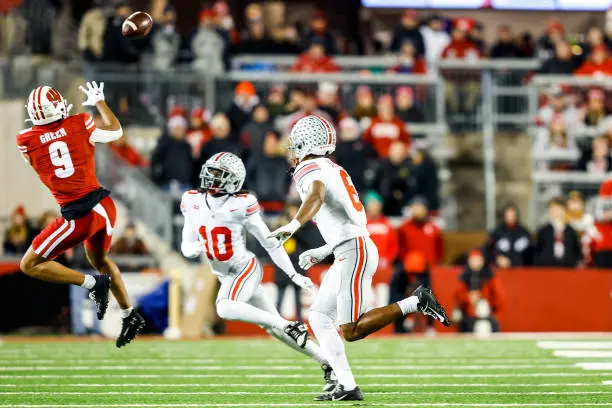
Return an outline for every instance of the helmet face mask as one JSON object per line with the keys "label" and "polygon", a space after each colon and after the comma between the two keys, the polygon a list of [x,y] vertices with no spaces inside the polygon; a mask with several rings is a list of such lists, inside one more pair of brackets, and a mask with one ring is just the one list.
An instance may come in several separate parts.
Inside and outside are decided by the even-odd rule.
{"label": "helmet face mask", "polygon": [[238,157],[230,153],[223,152],[214,155],[203,164],[200,174],[200,189],[208,192],[212,194],[234,194],[240,191],[244,182],[246,171],[243,163]]}

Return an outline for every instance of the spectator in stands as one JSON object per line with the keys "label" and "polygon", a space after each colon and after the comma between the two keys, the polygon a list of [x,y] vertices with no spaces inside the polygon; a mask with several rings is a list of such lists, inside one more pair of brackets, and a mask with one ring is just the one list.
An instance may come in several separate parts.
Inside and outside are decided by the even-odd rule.
{"label": "spectator in stands", "polygon": [[288,172],[289,167],[284,150],[280,143],[280,137],[275,131],[270,131],[265,136],[263,143],[262,155],[258,160],[250,162],[250,167],[247,176],[248,184],[256,193],[264,209],[268,212],[280,212],[286,199],[290,181]]}
{"label": "spectator in stands", "polygon": [[178,115],[174,115],[169,118],[167,124],[168,132],[160,137],[151,157],[151,172],[153,181],[163,189],[169,191],[172,195],[177,197],[183,192],[191,188],[191,180],[193,172],[193,168],[192,149],[185,139],[187,132],[187,120],[184,116]]}
{"label": "spectator in stands", "polygon": [[517,37],[517,46],[519,50],[519,56],[522,58],[534,58],[536,46],[533,37],[531,33],[527,32],[523,32],[522,34]]}
{"label": "spectator in stands", "polygon": [[609,56],[608,48],[604,44],[594,47],[588,60],[579,67],[574,73],[575,75],[584,76],[603,77],[612,76],[612,60]]}
{"label": "spectator in stands", "polygon": [[114,254],[123,255],[148,255],[149,251],[144,243],[137,235],[136,228],[134,223],[130,222],[127,225],[122,235],[113,246],[112,251]]}
{"label": "spectator in stands", "polygon": [[296,105],[300,108],[298,110],[279,121],[277,128],[281,130],[283,135],[288,135],[294,124],[300,119],[306,116],[311,115],[320,116],[333,123],[333,119],[329,116],[327,112],[318,108],[317,101],[315,93],[308,91],[301,91],[297,93],[292,92],[292,98],[296,97],[295,101],[290,101],[290,105]]}
{"label": "spectator in stands", "polygon": [[339,122],[338,141],[335,152],[336,161],[340,165],[351,175],[351,178],[358,192],[364,191],[367,185],[367,177],[366,173],[370,167],[370,163],[376,154],[368,143],[364,143],[360,136],[360,127],[356,120],[350,117],[346,117]]}
{"label": "spectator in stands", "polygon": [[405,42],[410,42],[413,46],[415,51],[415,55],[420,58],[425,57],[425,46],[423,36],[419,28],[419,19],[416,11],[411,9],[406,9],[402,14],[399,26],[394,31],[390,49],[393,52],[399,52]]}
{"label": "spectator in stands", "polygon": [[416,54],[416,50],[414,44],[407,39],[402,45],[399,51],[398,58],[398,63],[392,67],[389,71],[391,73],[424,74],[428,73],[424,58],[421,57]]}
{"label": "spectator in stands", "polygon": [[413,89],[407,86],[402,86],[396,89],[395,96],[396,112],[398,117],[405,122],[420,123],[424,122],[424,113],[414,104],[414,93]]}
{"label": "spectator in stands", "polygon": [[275,53],[286,55],[295,55],[300,53],[300,49],[296,42],[297,40],[297,33],[294,27],[290,26],[280,26],[278,27],[273,27],[271,30],[271,37],[273,41]]}
{"label": "spectator in stands", "polygon": [[191,40],[191,50],[194,57],[193,68],[199,72],[209,74],[219,74],[224,72],[224,60],[228,46],[227,41],[218,31],[215,26],[214,17],[214,12],[210,9],[204,9],[200,12],[199,19],[199,25]]}
{"label": "spectator in stands", "polygon": [[239,52],[249,54],[276,54],[275,45],[273,41],[268,37],[262,20],[260,20],[249,23],[246,36],[241,41],[239,45]]}
{"label": "spectator in stands", "polygon": [[610,154],[609,140],[604,136],[600,136],[593,138],[591,148],[583,150],[582,155],[577,165],[577,169],[593,173],[606,173],[612,170],[612,160]]}
{"label": "spectator in stands", "polygon": [[78,39],[78,46],[82,56],[87,61],[95,61],[101,59],[103,55],[103,40],[107,21],[107,17],[105,11],[102,7],[93,7],[86,12],[83,17],[79,26]]}
{"label": "spectator in stands", "polygon": [[143,168],[148,166],[148,161],[129,143],[128,138],[128,133],[124,130],[123,136],[119,139],[115,141],[110,144],[110,148],[113,153],[122,158],[128,164],[133,167],[138,167]]}
{"label": "spectator in stands", "polygon": [[554,120],[560,120],[565,124],[566,128],[572,129],[579,121],[579,112],[571,102],[571,96],[566,94],[559,86],[553,86],[548,93],[548,102],[539,109],[536,119],[536,125],[540,126],[543,129],[548,129]]}
{"label": "spectator in stands", "polygon": [[223,33],[226,38],[233,46],[239,42],[239,33],[235,26],[235,24],[228,5],[226,1],[219,0],[214,3],[212,10],[215,20],[215,25],[218,30]]}
{"label": "spectator in stands", "polygon": [[336,72],[340,70],[340,69],[331,56],[326,55],[325,47],[322,41],[318,39],[312,39],[309,48],[297,58],[291,69],[292,72],[308,72],[317,73]]}
{"label": "spectator in stands", "polygon": [[438,167],[435,161],[431,156],[426,148],[422,147],[412,149],[411,159],[412,161],[412,170],[411,174],[412,180],[412,194],[423,197],[427,203],[430,211],[435,212],[439,211],[440,207],[440,183],[438,175]]}
{"label": "spectator in stands", "polygon": [[122,22],[133,12],[128,3],[124,1],[120,1],[116,6],[113,14],[110,15],[107,20],[103,37],[103,54],[102,59],[107,62],[128,63],[133,63],[139,61],[139,53],[133,42],[122,35]]}
{"label": "spectator in stands", "polygon": [[178,57],[182,39],[176,27],[176,12],[172,7],[166,6],[162,15],[157,23],[154,27],[154,31],[151,35],[151,43],[153,51],[153,67],[161,71],[165,71],[174,65]]}
{"label": "spectator in stands", "polygon": [[288,100],[284,106],[285,113],[292,114],[303,108],[302,107],[307,97],[307,94],[310,95],[310,92],[300,88],[295,88],[290,90],[288,96],[289,96]]}
{"label": "spectator in stands", "polygon": [[499,331],[499,324],[496,316],[503,308],[505,301],[505,297],[500,280],[486,263],[483,255],[478,249],[469,253],[466,267],[459,278],[459,283],[454,292],[455,304],[452,315],[453,322],[458,323],[460,332],[490,333]]}
{"label": "spectator in stands", "polygon": [[428,18],[427,24],[421,27],[420,31],[423,37],[425,48],[425,53],[427,64],[433,65],[437,62],[443,51],[450,42],[450,37],[444,28],[444,23],[441,17],[437,15],[433,15]]}
{"label": "spectator in stands", "polygon": [[543,74],[560,75],[570,75],[575,71],[579,64],[579,60],[572,54],[569,44],[563,40],[559,40],[554,46],[554,54],[544,62],[540,68],[539,73]]}
{"label": "spectator in stands", "polygon": [[244,81],[237,84],[234,90],[234,97],[230,108],[227,110],[226,115],[229,119],[232,131],[232,141],[238,142],[242,131],[247,122],[251,119],[254,108],[259,104],[260,100],[252,83]]}
{"label": "spectator in stands", "polygon": [[559,43],[566,42],[565,29],[559,20],[550,16],[547,22],[547,32],[541,36],[537,44],[539,58],[549,58]]}
{"label": "spectator in stands", "polygon": [[496,42],[492,48],[490,54],[491,58],[501,59],[502,58],[518,58],[522,57],[521,52],[515,41],[514,35],[509,25],[504,24],[499,27],[498,34],[498,38]]}
{"label": "spectator in stands", "polygon": [[3,248],[4,254],[11,255],[20,255],[24,254],[31,244],[33,236],[32,233],[32,229],[27,219],[24,207],[20,204],[13,212],[10,218],[9,224],[5,233]]}
{"label": "spectator in stands", "polygon": [[412,164],[407,154],[406,146],[401,142],[397,141],[390,146],[389,150],[388,157],[381,162],[379,167],[373,184],[384,199],[384,214],[391,216],[398,216],[402,215],[404,208],[413,196],[413,189],[414,181],[412,177]]}
{"label": "spectator in stands", "polygon": [[374,102],[374,98],[371,89],[366,85],[360,85],[355,92],[355,105],[353,109],[352,115],[356,120],[360,122],[360,126],[363,128],[369,127],[372,118],[373,118],[378,114]]}
{"label": "spectator in stands", "polygon": [[442,233],[438,227],[431,221],[426,201],[423,197],[415,197],[412,201],[410,208],[410,217],[399,229],[399,245],[400,249],[399,253],[404,257],[409,254],[414,252],[421,253],[424,257],[425,262],[427,267],[432,267],[441,263],[444,258],[444,245]]}
{"label": "spectator in stands", "polygon": [[212,135],[208,123],[210,119],[210,113],[205,109],[201,107],[196,107],[191,111],[190,118],[190,124],[186,139],[192,149],[192,155],[195,161],[199,158],[202,147],[211,139]]}
{"label": "spectator in stands", "polygon": [[468,38],[468,33],[473,27],[474,21],[467,19],[461,18],[454,21],[453,26],[451,41],[442,52],[441,57],[445,59],[460,59],[473,60],[481,58],[481,52],[478,46]]}
{"label": "spectator in stands", "polygon": [[575,151],[577,147],[574,136],[568,133],[568,130],[562,118],[563,117],[556,117],[547,128],[542,126],[538,133],[534,147],[534,151],[538,153],[559,153]]}
{"label": "spectator in stands", "polygon": [[335,55],[337,51],[336,39],[329,29],[328,19],[322,10],[316,11],[314,16],[311,20],[310,29],[306,32],[301,41],[302,45],[302,49],[306,50],[311,48],[314,43],[322,44],[324,51],[327,55]]}
{"label": "spectator in stands", "polygon": [[594,49],[599,46],[604,46],[609,48],[605,41],[604,34],[600,27],[592,26],[594,27],[590,27],[586,35],[586,41],[581,44],[582,51],[581,55],[583,63],[589,57]]}
{"label": "spectator in stands", "polygon": [[534,246],[534,264],[539,266],[560,267],[576,267],[582,258],[582,249],[580,245],[578,235],[572,226],[567,223],[566,204],[564,199],[559,198],[555,198],[549,201],[548,206],[549,222],[539,228],[536,234]]}
{"label": "spectator in stands", "polygon": [[268,134],[274,131],[273,123],[270,120],[270,116],[268,110],[264,105],[260,104],[253,111],[251,120],[247,123],[243,129],[240,140],[244,150],[249,152],[249,156],[247,162],[247,170],[257,165],[257,163],[264,158],[264,142]]}
{"label": "spectator in stands", "polygon": [[512,267],[530,265],[532,260],[531,236],[529,232],[521,223],[518,208],[513,204],[509,204],[503,208],[503,218],[501,223],[496,226],[494,230],[490,232],[488,240],[485,246],[485,255],[487,262],[501,268],[508,268]]}
{"label": "spectator in stands", "polygon": [[587,126],[599,126],[604,118],[609,115],[608,111],[605,104],[605,95],[603,90],[599,88],[594,88],[588,91],[588,99],[586,108],[584,114],[584,124]]}
{"label": "spectator in stands", "polygon": [[378,267],[377,271],[389,274],[398,255],[399,248],[398,235],[394,228],[383,214],[383,199],[376,191],[369,191],[364,197],[363,202],[365,206],[367,217],[367,228],[371,238],[378,249],[379,257]]}
{"label": "spectator in stands", "polygon": [[210,126],[212,137],[203,147],[201,151],[200,156],[195,167],[194,182],[195,183],[199,182],[199,174],[201,167],[205,162],[207,160],[215,154],[224,151],[240,155],[240,149],[237,143],[230,138],[231,130],[231,125],[226,115],[222,113],[217,113],[212,118],[210,122]]}
{"label": "spectator in stands", "polygon": [[474,21],[470,30],[468,33],[468,38],[471,42],[477,46],[479,50],[481,55],[486,55],[486,43],[484,39],[484,28],[483,24],[477,21]]}
{"label": "spectator in stands", "polygon": [[272,120],[274,120],[278,117],[283,116],[289,113],[286,106],[286,97],[285,90],[284,86],[280,85],[272,85],[268,90],[266,101],[266,107]]}
{"label": "spectator in stands", "polygon": [[366,129],[363,137],[365,142],[370,143],[373,148],[376,152],[379,158],[387,158],[390,145],[396,141],[404,142],[405,148],[409,148],[411,140],[410,135],[406,129],[406,124],[394,113],[394,102],[391,95],[384,95],[379,98],[377,106],[378,115],[372,119],[371,125]]}
{"label": "spectator in stands", "polygon": [[590,266],[604,268],[612,268],[612,180],[607,180],[600,188],[598,200],[598,208],[597,220],[592,228],[587,229],[583,237],[583,243],[585,258]]}
{"label": "spectator in stands", "polygon": [[332,82],[326,81],[319,83],[317,93],[317,101],[319,109],[325,111],[331,118],[334,124],[338,123],[340,115],[340,104],[338,96],[338,85]]}
{"label": "spectator in stands", "polygon": [[592,227],[594,222],[594,219],[592,215],[586,212],[585,203],[583,196],[579,191],[572,191],[568,194],[566,218],[568,222],[580,236],[588,229]]}

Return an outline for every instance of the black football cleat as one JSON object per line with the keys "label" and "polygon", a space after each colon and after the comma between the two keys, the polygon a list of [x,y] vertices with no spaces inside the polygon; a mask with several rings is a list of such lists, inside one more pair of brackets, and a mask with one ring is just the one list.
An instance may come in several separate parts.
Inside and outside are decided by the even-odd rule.
{"label": "black football cleat", "polygon": [[418,308],[423,314],[431,316],[440,321],[444,326],[448,327],[451,323],[444,309],[438,302],[430,289],[421,285],[414,291],[412,295],[417,296],[419,300]]}
{"label": "black football cleat", "polygon": [[304,348],[308,339],[308,333],[307,328],[305,324],[301,322],[291,322],[284,330],[285,334],[292,338],[300,348]]}
{"label": "black football cleat", "polygon": [[329,364],[325,363],[323,363],[321,367],[324,373],[324,378],[325,384],[323,388],[324,393],[325,392],[329,392],[333,390],[337,385],[338,381],[334,372],[332,368]]}
{"label": "black football cleat", "polygon": [[93,275],[96,282],[93,288],[90,289],[89,294],[89,298],[94,302],[96,307],[97,317],[101,321],[104,317],[108,306],[109,300],[109,292],[111,284],[111,280],[110,276],[106,275]]}
{"label": "black football cleat", "polygon": [[344,389],[344,385],[338,384],[332,392],[324,394],[314,398],[315,401],[360,401],[364,399],[362,392],[358,386],[353,389],[354,390],[346,391]]}
{"label": "black football cleat", "polygon": [[120,348],[128,344],[141,332],[145,325],[145,321],[143,317],[134,309],[133,309],[127,317],[123,318],[122,325],[122,329],[120,334],[116,342],[116,347]]}

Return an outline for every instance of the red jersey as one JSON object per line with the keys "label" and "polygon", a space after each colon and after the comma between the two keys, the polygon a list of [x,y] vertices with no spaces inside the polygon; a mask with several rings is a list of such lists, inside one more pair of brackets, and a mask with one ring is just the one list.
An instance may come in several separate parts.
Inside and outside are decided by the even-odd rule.
{"label": "red jersey", "polygon": [[477,45],[468,40],[453,40],[443,51],[441,57],[445,59],[447,58],[450,59],[481,59],[481,52]]}
{"label": "red jersey", "polygon": [[601,64],[597,64],[592,61],[588,61],[582,64],[574,73],[575,75],[584,76],[612,76],[612,59],[608,59]]}
{"label": "red jersey", "polygon": [[444,254],[444,249],[443,238],[440,229],[433,223],[428,221],[423,224],[416,223],[412,220],[408,220],[400,227],[399,232],[400,253],[405,256],[411,252],[421,252],[425,258],[427,265],[430,266],[436,265],[442,262]]}
{"label": "red jersey", "polygon": [[396,141],[400,141],[405,143],[407,147],[409,146],[411,141],[410,136],[406,129],[406,125],[401,119],[396,116],[390,121],[385,121],[378,116],[373,118],[370,125],[366,130],[362,139],[370,144],[380,158],[386,158],[391,144]]}
{"label": "red jersey", "polygon": [[375,220],[368,219],[367,228],[371,238],[378,250],[379,254],[379,266],[385,268],[391,266],[397,257],[399,248],[398,245],[398,238],[397,233],[393,227],[385,217],[380,217]]}
{"label": "red jersey", "polygon": [[95,128],[92,117],[85,113],[81,113],[51,124],[33,127],[22,131],[18,134],[16,140],[18,148],[21,152],[28,155],[30,163],[43,183],[51,192],[58,203],[62,207],[84,196],[100,187],[95,171],[94,147],[89,139]]}
{"label": "red jersey", "polygon": [[336,72],[340,70],[339,66],[335,62],[332,58],[327,56],[320,58],[316,59],[311,57],[308,53],[304,53],[298,57],[296,61],[293,65],[291,69],[292,72],[308,72],[317,73]]}

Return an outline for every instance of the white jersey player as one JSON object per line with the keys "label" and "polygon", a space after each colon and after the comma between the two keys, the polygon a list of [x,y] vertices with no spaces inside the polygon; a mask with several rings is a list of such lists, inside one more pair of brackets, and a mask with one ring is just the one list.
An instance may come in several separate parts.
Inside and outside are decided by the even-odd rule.
{"label": "white jersey player", "polygon": [[296,122],[287,141],[290,157],[296,167],[293,176],[303,203],[293,221],[271,233],[281,245],[306,222],[314,220],[326,243],[323,247],[309,250],[300,255],[300,266],[306,269],[333,253],[335,261],[323,279],[320,289],[310,310],[309,321],[322,349],[338,378],[338,385],[333,391],[315,398],[319,401],[340,400],[362,400],[363,396],[356,383],[347,360],[343,344],[333,322],[337,320],[345,341],[353,341],[361,339],[409,313],[420,311],[436,318],[446,325],[450,324],[445,312],[428,288],[420,287],[409,297],[401,301],[384,307],[368,310],[369,303],[367,297],[371,292],[371,282],[378,265],[378,252],[366,228],[366,215],[358,194],[347,172],[325,156],[334,152],[336,140],[335,130],[326,119],[316,116],[308,116]]}
{"label": "white jersey player", "polygon": [[261,285],[262,267],[252,252],[246,248],[245,230],[249,231],[267,251],[274,263],[299,286],[305,289],[311,289],[313,285],[310,279],[296,272],[285,250],[277,246],[277,240],[269,238],[270,232],[263,220],[256,197],[241,190],[246,174],[244,163],[232,153],[222,152],[214,155],[203,165],[200,176],[202,188],[186,192],[182,197],[181,210],[185,219],[182,236],[181,251],[187,257],[193,258],[205,252],[213,272],[221,282],[216,302],[217,313],[222,319],[250,322],[265,328],[269,334],[319,362],[324,372],[325,385],[324,390],[330,391],[337,383],[332,369],[316,343],[308,338],[308,333],[304,323],[287,321],[278,312]]}

